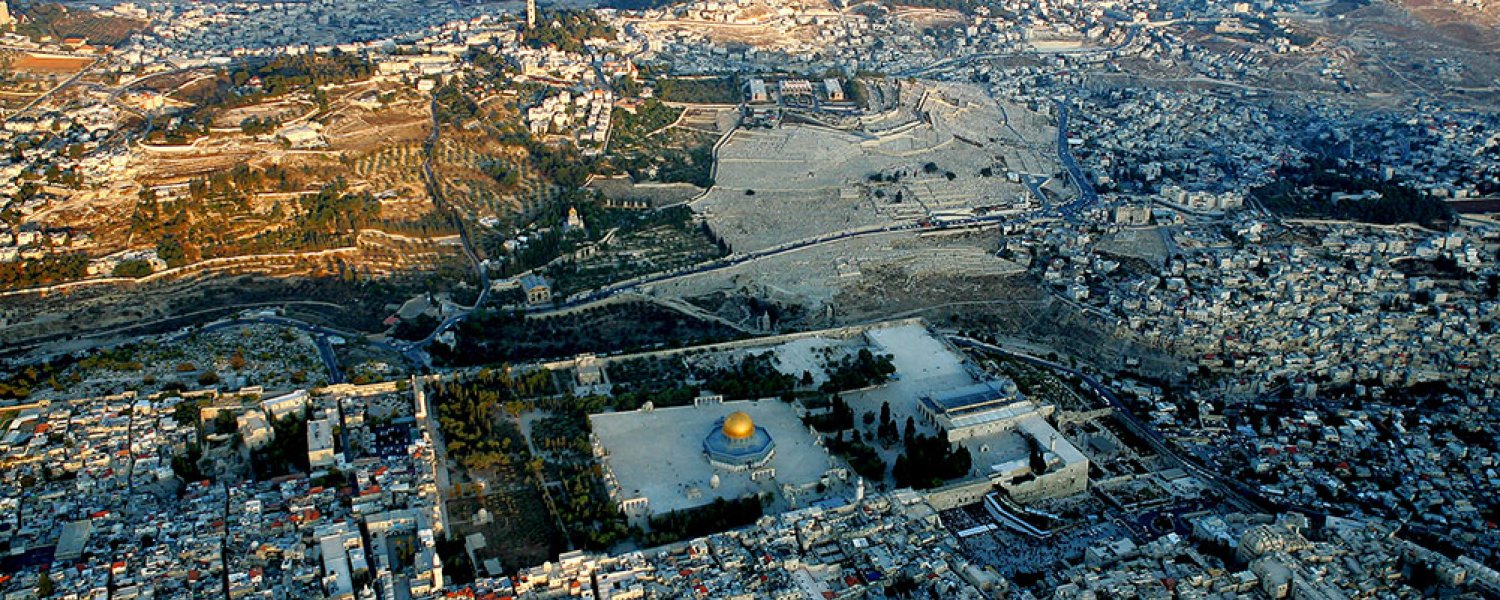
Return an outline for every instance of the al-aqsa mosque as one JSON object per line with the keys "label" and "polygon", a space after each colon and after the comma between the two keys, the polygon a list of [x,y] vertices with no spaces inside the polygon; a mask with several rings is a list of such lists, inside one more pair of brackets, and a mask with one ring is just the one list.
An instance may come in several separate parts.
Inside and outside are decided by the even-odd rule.
{"label": "al-aqsa mosque", "polygon": [[703,452],[713,466],[729,471],[739,471],[762,467],[773,458],[775,451],[775,442],[765,428],[755,425],[751,416],[743,411],[736,411],[717,421],[703,441]]}

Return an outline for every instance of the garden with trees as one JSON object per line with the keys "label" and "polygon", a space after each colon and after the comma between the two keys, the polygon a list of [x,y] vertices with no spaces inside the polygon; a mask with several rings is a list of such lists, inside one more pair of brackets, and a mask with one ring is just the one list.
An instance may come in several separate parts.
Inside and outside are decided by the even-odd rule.
{"label": "garden with trees", "polygon": [[[446,490],[449,514],[462,515],[463,524],[454,530],[462,535],[478,532],[491,540],[506,540],[487,547],[483,556],[494,556],[511,569],[545,560],[566,548],[566,542],[550,510],[541,483],[541,459],[533,457],[516,422],[503,407],[517,401],[510,369],[483,369],[471,376],[433,382],[427,389],[446,443],[448,459],[462,467],[461,475],[453,478],[454,489]],[[481,511],[490,516],[481,519]]]}
{"label": "garden with trees", "polygon": [[855,355],[845,357],[837,363],[825,366],[828,379],[820,388],[825,394],[864,388],[885,383],[896,371],[891,355],[874,355],[869,349],[861,348]]}
{"label": "garden with trees", "polygon": [[914,434],[908,421],[904,443],[904,451],[897,459],[892,469],[896,487],[909,487],[920,490],[938,487],[950,480],[966,476],[972,467],[972,458],[968,449],[960,445],[956,449],[940,434],[936,436]]}
{"label": "garden with trees", "polygon": [[609,158],[600,165],[601,172],[625,172],[634,181],[655,181],[667,183],[687,183],[703,188],[712,187],[712,146],[716,139],[713,134],[671,126],[677,119],[684,109],[667,106],[657,99],[647,99],[633,112],[620,108],[615,109],[612,116],[611,150]]}
{"label": "garden with trees", "polygon": [[[1413,188],[1398,180],[1381,180],[1368,168],[1356,168],[1353,163],[1325,156],[1307,158],[1303,164],[1284,167],[1278,171],[1278,179],[1251,189],[1251,196],[1271,210],[1288,217],[1339,219],[1381,224],[1416,223],[1428,228],[1447,229],[1455,220],[1454,212],[1445,202]],[[1379,197],[1357,200],[1333,201],[1333,193],[1359,194],[1374,191]]]}
{"label": "garden with trees", "polygon": [[549,414],[532,424],[531,439],[543,459],[541,469],[544,480],[551,484],[548,495],[553,511],[563,524],[567,538],[572,546],[595,551],[606,551],[621,541],[642,535],[639,529],[631,527],[612,501],[603,483],[602,472],[594,459],[589,439],[590,429],[588,414],[602,411],[607,401],[603,396],[578,399],[564,396],[540,403]]}
{"label": "garden with trees", "polygon": [[549,12],[541,16],[537,27],[522,29],[522,42],[532,48],[541,48],[545,46],[552,46],[563,52],[579,53],[584,51],[584,40],[597,38],[611,41],[615,39],[615,31],[590,11],[580,10],[564,10]]}
{"label": "garden with trees", "polygon": [[158,257],[174,268],[206,259],[294,251],[313,251],[353,245],[359,230],[375,226],[397,231],[408,229],[401,224],[380,220],[380,203],[367,192],[352,192],[341,178],[322,185],[317,192],[304,194],[288,202],[276,202],[263,211],[256,208],[251,198],[262,191],[295,192],[308,183],[307,176],[273,166],[262,169],[241,165],[190,181],[187,196],[171,203],[162,201],[148,187],[141,192],[129,222],[130,233],[138,239],[154,242]]}
{"label": "garden with trees", "polygon": [[87,275],[88,257],[81,253],[60,253],[46,255],[39,258],[5,262],[0,262],[0,289],[14,289],[44,286],[79,279]]}
{"label": "garden with trees", "polygon": [[435,359],[449,365],[460,366],[572,356],[584,352],[636,351],[736,339],[743,334],[724,325],[702,320],[647,302],[620,302],[555,316],[531,318],[515,312],[477,311],[456,327],[457,343],[451,350],[436,344],[430,349]]}
{"label": "garden with trees", "polygon": [[730,76],[723,77],[694,77],[690,78],[680,77],[675,78],[659,77],[655,80],[658,95],[662,101],[699,104],[738,104],[741,100],[741,86],[738,78]]}

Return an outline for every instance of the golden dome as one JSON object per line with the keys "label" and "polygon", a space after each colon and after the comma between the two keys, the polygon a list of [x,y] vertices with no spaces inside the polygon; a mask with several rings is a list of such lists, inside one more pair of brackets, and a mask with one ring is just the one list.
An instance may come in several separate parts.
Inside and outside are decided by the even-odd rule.
{"label": "golden dome", "polygon": [[731,439],[746,439],[752,437],[755,432],[755,426],[750,416],[744,412],[740,411],[732,412],[724,421],[723,426],[723,432],[725,436]]}

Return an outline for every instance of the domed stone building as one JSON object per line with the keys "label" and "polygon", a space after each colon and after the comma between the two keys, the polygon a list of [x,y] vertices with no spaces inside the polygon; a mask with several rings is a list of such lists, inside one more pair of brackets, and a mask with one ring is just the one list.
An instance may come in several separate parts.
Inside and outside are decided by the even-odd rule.
{"label": "domed stone building", "polygon": [[803,423],[791,404],[778,400],[725,402],[718,396],[706,395],[696,398],[693,405],[590,414],[592,444],[603,469],[604,484],[621,512],[634,519],[703,506],[718,499],[731,500],[752,497],[770,498],[776,507],[799,507],[833,494],[845,494],[841,483],[849,480],[847,467],[829,455],[814,431]]}
{"label": "domed stone building", "polygon": [[764,427],[755,425],[750,415],[742,411],[736,411],[715,422],[702,444],[704,455],[714,467],[730,471],[740,471],[758,468],[768,463],[775,455],[775,442]]}

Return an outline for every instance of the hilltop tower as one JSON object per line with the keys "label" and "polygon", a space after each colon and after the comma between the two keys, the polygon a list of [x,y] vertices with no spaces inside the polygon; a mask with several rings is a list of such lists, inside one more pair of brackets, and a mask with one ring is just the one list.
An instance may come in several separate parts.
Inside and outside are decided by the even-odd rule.
{"label": "hilltop tower", "polygon": [[[0,28],[4,28],[10,26],[13,21],[9,11],[8,6],[5,0],[0,0]],[[535,0],[527,0],[531,2]]]}
{"label": "hilltop tower", "polygon": [[536,27],[538,13],[536,0],[527,0],[526,9],[526,21],[528,29]]}

